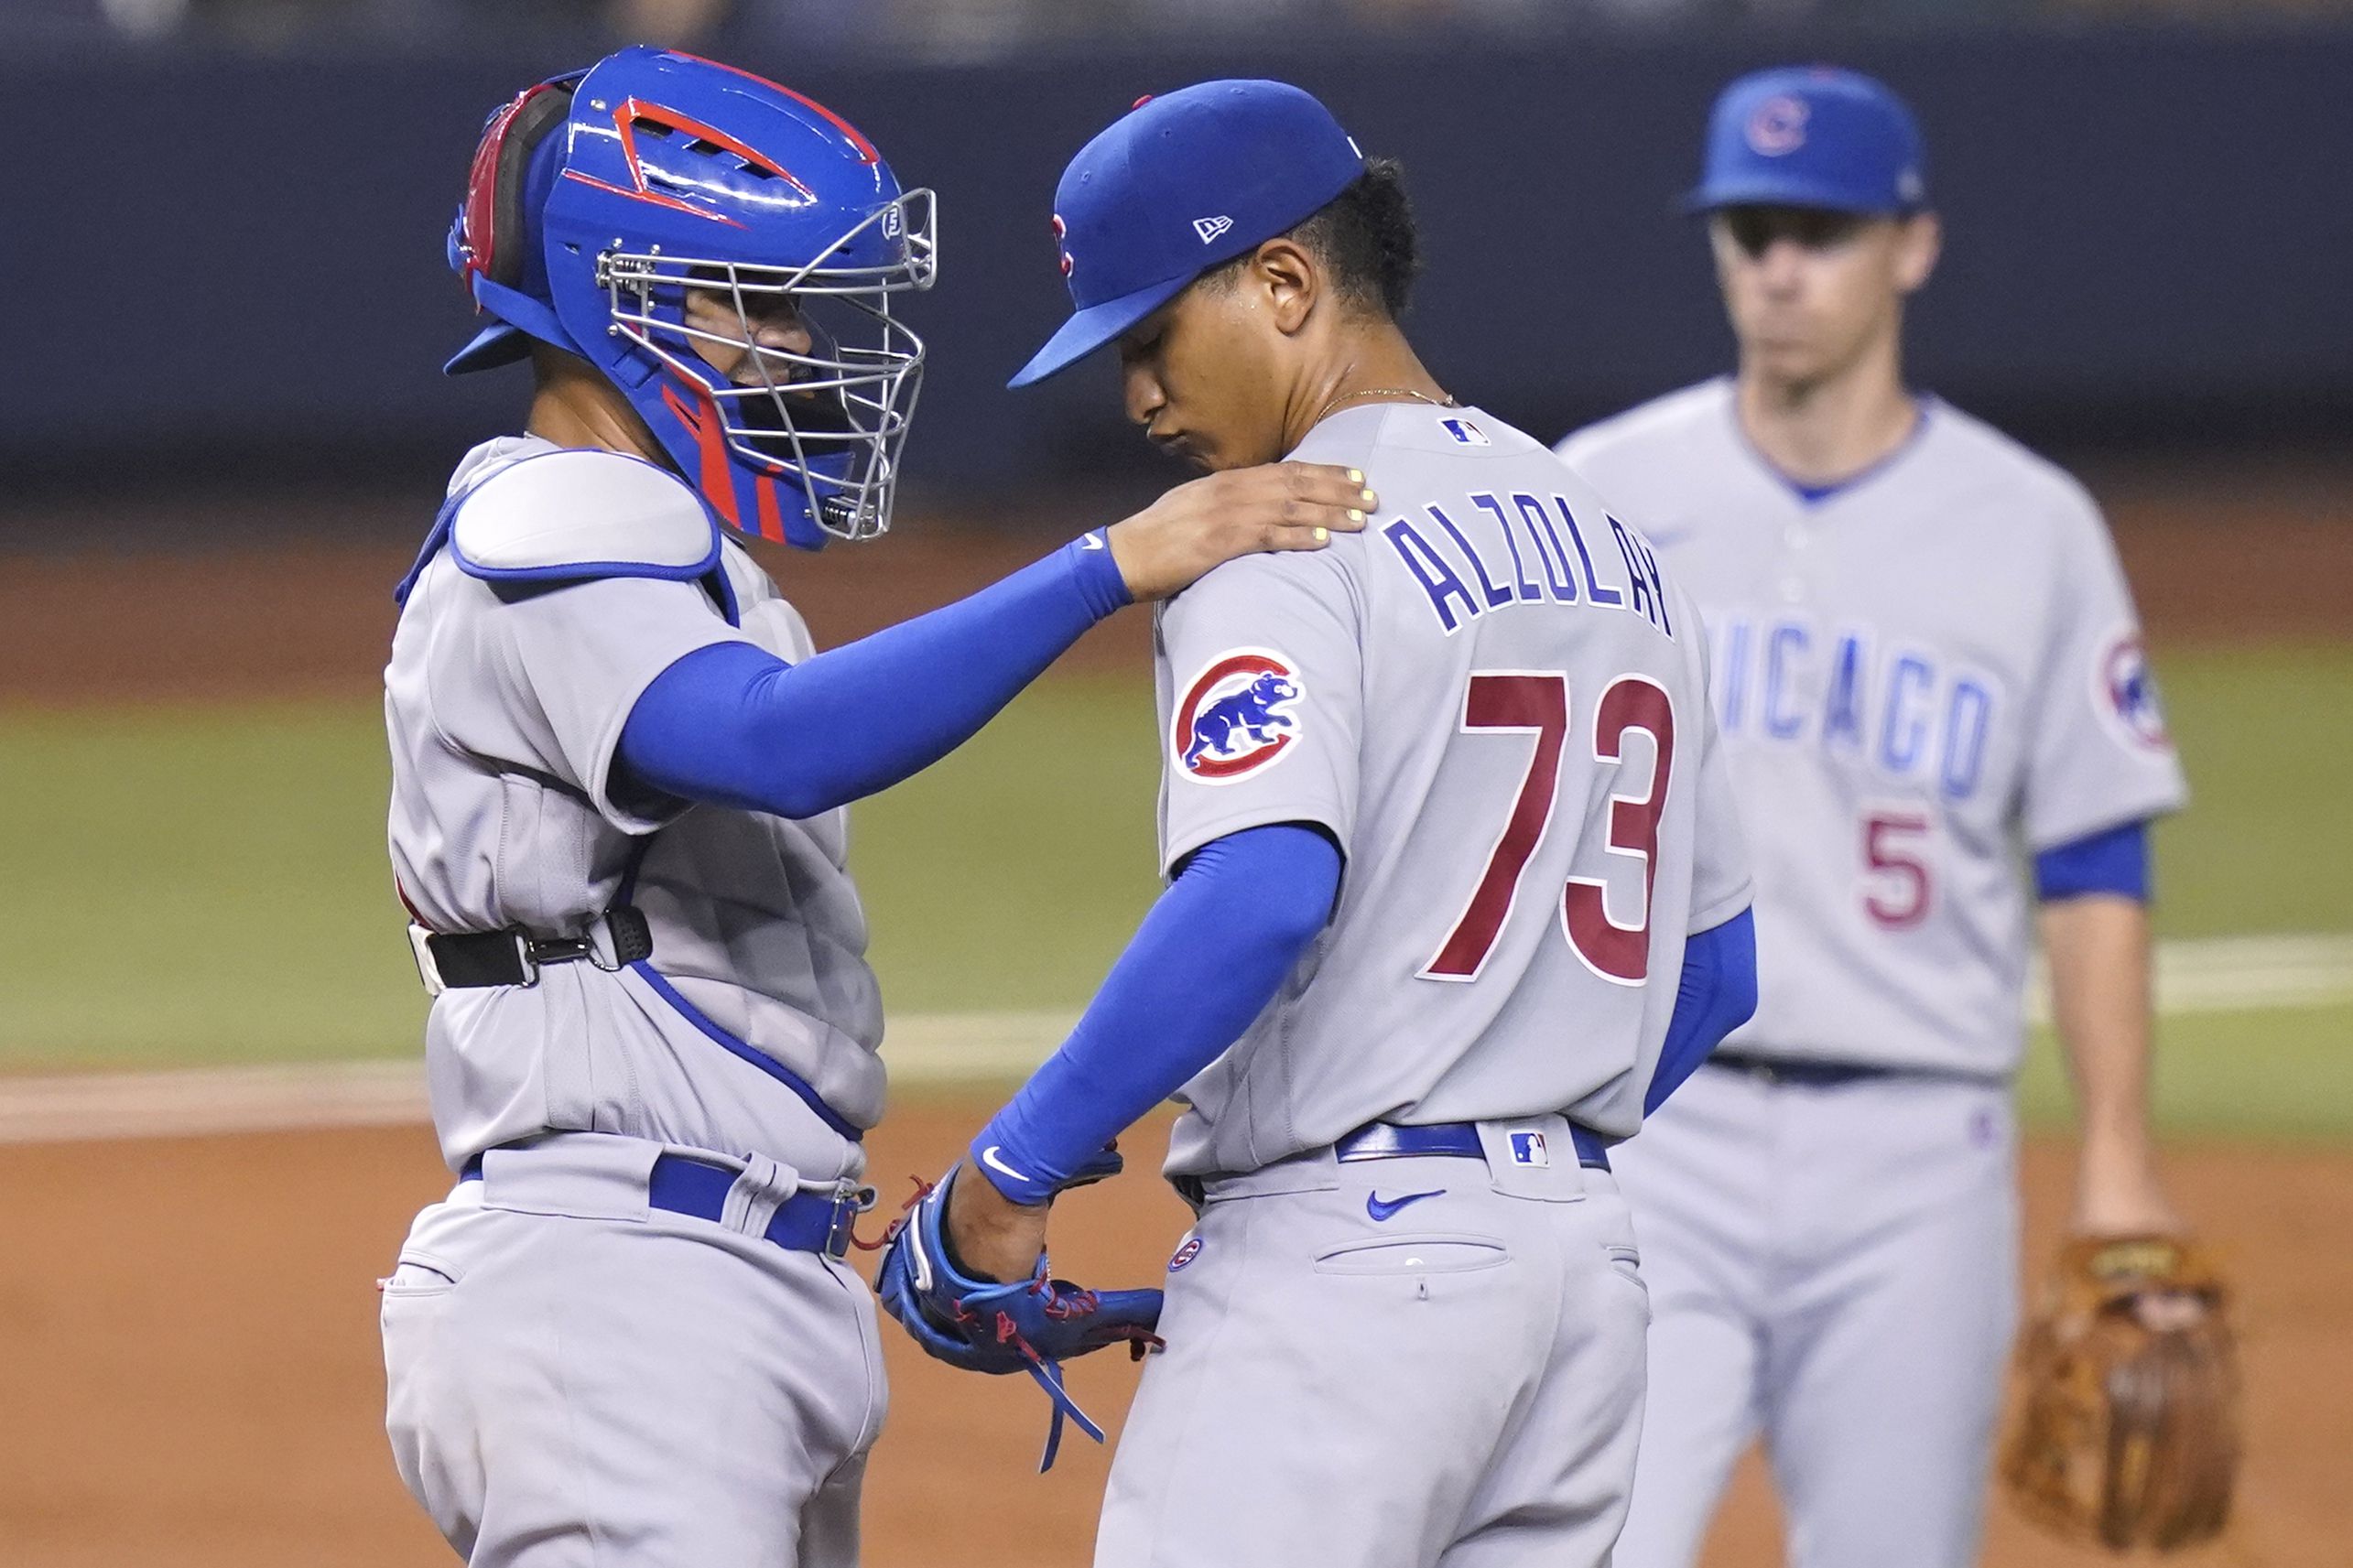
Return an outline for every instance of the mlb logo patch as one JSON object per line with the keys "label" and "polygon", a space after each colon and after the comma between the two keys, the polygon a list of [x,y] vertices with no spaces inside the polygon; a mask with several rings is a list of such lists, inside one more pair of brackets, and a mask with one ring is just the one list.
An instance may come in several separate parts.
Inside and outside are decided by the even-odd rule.
{"label": "mlb logo patch", "polygon": [[1491,440],[1474,424],[1467,419],[1453,417],[1440,419],[1440,424],[1458,444],[1484,447],[1491,446]]}
{"label": "mlb logo patch", "polygon": [[1233,226],[1233,221],[1230,216],[1220,215],[1196,219],[1193,222],[1193,227],[1202,243],[1207,245]]}
{"label": "mlb logo patch", "polygon": [[2142,641],[2136,633],[2125,633],[2113,639],[2101,657],[2096,673],[2096,701],[2131,740],[2150,751],[2162,751],[2168,745],[2168,731]]}
{"label": "mlb logo patch", "polygon": [[1230,784],[1275,764],[1301,733],[1301,719],[1293,710],[1305,697],[1304,685],[1288,660],[1272,650],[1241,648],[1211,661],[1187,687],[1175,709],[1170,738],[1172,761],[1187,774],[1208,784]]}
{"label": "mlb logo patch", "polygon": [[1520,1166],[1549,1167],[1549,1154],[1545,1134],[1537,1130],[1518,1130],[1509,1133],[1509,1144],[1513,1163]]}

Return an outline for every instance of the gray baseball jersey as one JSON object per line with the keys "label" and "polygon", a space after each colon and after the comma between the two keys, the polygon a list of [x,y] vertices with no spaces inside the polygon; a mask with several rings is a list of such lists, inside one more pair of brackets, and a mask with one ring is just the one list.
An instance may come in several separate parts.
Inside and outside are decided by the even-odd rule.
{"label": "gray baseball jersey", "polygon": [[1686,935],[1737,915],[1750,899],[1732,801],[1706,702],[1705,642],[1697,614],[1636,531],[1617,521],[1541,444],[1480,411],[1390,404],[1347,410],[1318,424],[1294,456],[1362,469],[1383,503],[1371,527],[1320,552],[1255,556],[1220,567],[1161,610],[1156,667],[1165,754],[1160,847],[1166,870],[1209,841],[1258,825],[1303,821],[1327,829],[1347,858],[1333,920],[1276,1000],[1232,1048],[1186,1087],[1171,1173],[1243,1172],[1332,1141],[1363,1122],[1478,1120],[1557,1111],[1608,1135],[1632,1134],[1673,1006]]}
{"label": "gray baseball jersey", "polygon": [[633,459],[510,437],[478,447],[457,470],[441,523],[408,586],[385,678],[393,769],[389,847],[403,897],[423,926],[444,933],[520,927],[540,935],[580,935],[618,898],[644,911],[652,932],[653,957],[634,965],[550,965],[534,987],[450,990],[434,1000],[428,1031],[428,1083],[443,1153],[453,1169],[481,1150],[548,1131],[599,1131],[786,1162],[812,1182],[856,1173],[862,1159],[854,1136],[882,1114],[881,1018],[860,903],[845,869],[846,812],[800,821],[703,806],[615,798],[611,773],[623,723],[641,691],[678,657],[711,643],[748,641],[795,662],[813,652],[805,624],[763,572],[718,529],[693,492],[668,472]]}
{"label": "gray baseball jersey", "polygon": [[2030,936],[2018,856],[2179,807],[2186,794],[2149,677],[2129,589],[2095,504],[2069,477],[1976,419],[1931,399],[1912,441],[1875,470],[1831,492],[1807,494],[1766,464],[1738,427],[1730,380],[1685,389],[1569,437],[1559,454],[1668,556],[1709,619],[1718,718],[1756,854],[1761,1005],[1732,1044],[1775,1054],[1998,1076],[2014,1069],[2023,1047],[2021,999]]}

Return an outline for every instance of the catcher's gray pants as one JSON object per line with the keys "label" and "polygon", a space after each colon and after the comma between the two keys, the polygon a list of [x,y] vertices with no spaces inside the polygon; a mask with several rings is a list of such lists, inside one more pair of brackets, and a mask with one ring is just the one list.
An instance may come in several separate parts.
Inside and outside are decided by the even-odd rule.
{"label": "catcher's gray pants", "polygon": [[721,1225],[647,1207],[648,1145],[594,1137],[488,1159],[484,1174],[418,1215],[382,1300],[389,1434],[400,1476],[458,1552],[477,1568],[849,1568],[857,1562],[859,1495],[867,1453],[884,1417],[885,1395],[871,1292],[848,1268],[817,1253],[788,1251]]}
{"label": "catcher's gray pants", "polygon": [[[1167,1348],[1148,1361],[1111,1469],[1095,1559],[1097,1568],[1589,1568],[1607,1563],[1632,1480],[1643,1382],[1646,1297],[1625,1206],[1609,1173],[1578,1167],[1559,1118],[1484,1126],[1489,1160],[1418,1156],[1339,1164],[1328,1152],[1209,1184],[1197,1227],[1175,1256],[1161,1326]],[[1560,1161],[1542,1170],[1513,1169],[1496,1141],[1506,1128],[1542,1129]]]}
{"label": "catcher's gray pants", "polygon": [[1699,1070],[1615,1157],[1643,1246],[1654,1306],[1642,1458],[1616,1568],[1686,1568],[1695,1561],[1733,1462],[1762,1434],[1787,1518],[1791,1568],[1967,1568],[1978,1560],[1991,1444],[2016,1314],[2016,1197],[2011,1108],[2005,1087],[1922,1076],[1865,1078],[1829,1087],[1773,1083],[1730,1068]]}

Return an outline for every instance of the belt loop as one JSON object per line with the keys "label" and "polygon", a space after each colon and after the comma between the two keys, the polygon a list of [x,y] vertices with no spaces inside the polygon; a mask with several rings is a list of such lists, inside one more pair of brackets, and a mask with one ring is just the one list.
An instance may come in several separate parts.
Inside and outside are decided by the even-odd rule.
{"label": "belt loop", "polygon": [[407,926],[412,952],[420,979],[428,998],[438,998],[447,988],[439,969],[438,962],[430,946],[431,933],[421,925],[413,921]]}
{"label": "belt loop", "polygon": [[743,1168],[728,1191],[720,1223],[727,1228],[754,1238],[764,1237],[779,1206],[799,1191],[799,1173],[765,1155],[754,1153],[746,1157]]}

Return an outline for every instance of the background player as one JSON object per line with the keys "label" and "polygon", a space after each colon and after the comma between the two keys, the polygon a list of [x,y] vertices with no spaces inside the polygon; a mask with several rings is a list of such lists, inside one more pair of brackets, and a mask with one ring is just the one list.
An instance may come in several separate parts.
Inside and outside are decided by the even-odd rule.
{"label": "background player", "polygon": [[1740,356],[1738,374],[1676,393],[1569,438],[1560,454],[1669,556],[1711,622],[1719,718],[1756,860],[1762,1005],[1621,1162],[1654,1292],[1651,1386],[1635,1500],[1617,1560],[1626,1568],[1689,1563],[1736,1454],[1762,1433],[1788,1511],[1792,1561],[1807,1568],[1941,1568],[1975,1560],[2002,1363],[2015,1320],[2016,1219],[2009,1078],[2020,1061],[2028,923],[2012,841],[2031,850],[2040,926],[2084,1129],[2074,1225],[2089,1233],[2172,1232],[2178,1223],[2160,1189],[2145,1113],[2149,1045],[2147,822],[2184,801],[2123,577],[2094,503],[2066,475],[1952,406],[1906,390],[1899,353],[1904,303],[1930,275],[1940,243],[1913,115],[1884,85],[1848,71],[1784,69],[1742,78],[1718,101],[1698,190]]}
{"label": "background player", "polygon": [[1114,1463],[1095,1560],[1104,1565],[1598,1563],[1607,1558],[1632,1473],[1646,1308],[1636,1255],[1604,1153],[1754,1000],[1747,883],[1706,705],[1698,618],[1643,544],[1531,438],[1445,395],[1400,331],[1416,247],[1395,165],[1366,160],[1319,103],[1282,83],[1220,81],[1147,101],[1086,146],[1059,183],[1056,225],[1077,311],[1015,381],[1032,382],[1118,340],[1129,414],[1155,442],[1213,471],[1294,455],[1360,467],[1390,503],[1374,526],[1319,556],[1220,568],[1168,606],[1156,630],[1165,770],[1160,849],[1171,882],[1066,1044],[972,1142],[970,1158],[918,1206],[884,1267],[884,1303],[934,1354],[966,1364],[1003,1330],[983,1280],[1041,1281],[1047,1200],[1091,1170],[1107,1140],[1183,1086],[1168,1171],[1201,1213],[1170,1262],[1164,1354],[1151,1360]]}
{"label": "background player", "polygon": [[1269,468],[1188,487],[960,603],[823,655],[768,578],[718,524],[806,546],[884,530],[922,346],[893,316],[893,295],[931,282],[929,195],[903,191],[874,146],[839,116],[785,88],[709,61],[639,49],[527,91],[492,119],[450,253],[493,324],[450,368],[529,357],[537,374],[528,433],[471,452],[408,580],[385,683],[394,777],[389,844],[433,1004],[427,1037],[433,1117],[457,1190],[417,1218],[382,1305],[390,1435],[402,1476],[454,1546],[478,1564],[851,1563],[860,1479],[884,1407],[871,1297],[840,1260],[860,1206],[861,1138],[883,1109],[882,1026],[858,898],[845,871],[845,803],[916,772],[966,738],[1096,620],[1249,548],[1311,549],[1364,502],[1361,482],[1335,469]]}

